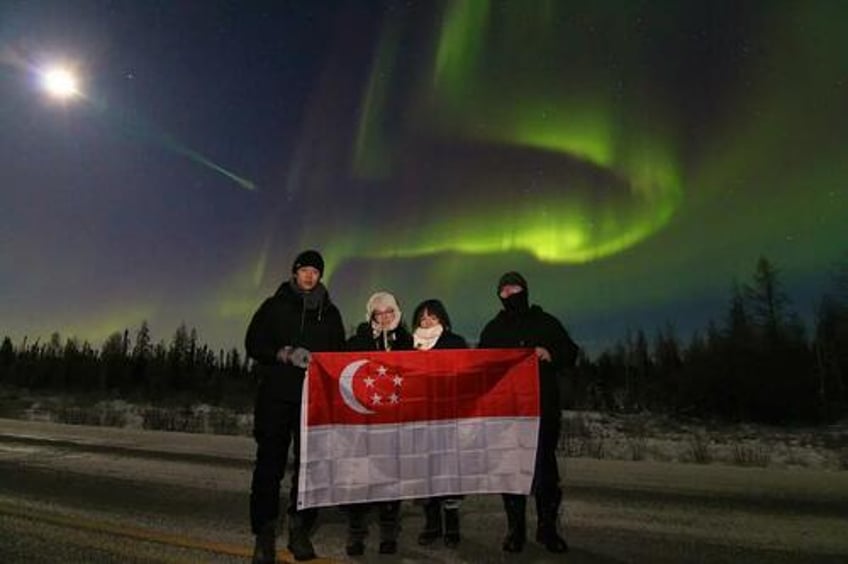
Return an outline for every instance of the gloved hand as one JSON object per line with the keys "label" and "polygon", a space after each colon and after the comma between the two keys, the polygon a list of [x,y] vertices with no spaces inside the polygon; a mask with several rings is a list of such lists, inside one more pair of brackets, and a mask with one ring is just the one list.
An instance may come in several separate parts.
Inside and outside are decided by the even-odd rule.
{"label": "gloved hand", "polygon": [[311,360],[311,352],[305,348],[299,347],[295,347],[291,352],[289,356],[289,362],[293,365],[305,369],[308,365]]}
{"label": "gloved hand", "polygon": [[290,362],[291,354],[294,349],[290,346],[285,346],[277,351],[276,355],[276,359],[281,363],[285,364]]}
{"label": "gloved hand", "polygon": [[535,347],[535,351],[538,359],[542,361],[551,362],[552,358],[550,352],[546,348],[542,347]]}

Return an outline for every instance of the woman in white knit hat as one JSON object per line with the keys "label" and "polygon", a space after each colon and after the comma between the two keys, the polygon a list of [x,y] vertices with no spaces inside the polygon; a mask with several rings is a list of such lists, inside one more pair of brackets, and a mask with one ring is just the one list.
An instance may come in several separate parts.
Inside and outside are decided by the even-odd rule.
{"label": "woman in white knit hat", "polygon": [[394,295],[386,291],[381,291],[373,294],[366,303],[366,322],[359,325],[355,334],[348,342],[348,349],[353,351],[376,350],[390,351],[395,350],[409,350],[413,349],[412,337],[402,322],[402,312]]}
{"label": "woman in white knit hat", "polygon": [[[359,325],[355,334],[347,342],[347,349],[353,351],[388,351],[413,349],[413,338],[402,322],[402,312],[394,295],[384,290],[370,296],[366,306],[366,322]],[[349,505],[345,507],[348,517],[348,538],[346,544],[346,553],[350,556],[363,555],[365,548],[365,539],[368,533],[366,518],[369,508],[373,506],[377,509],[380,533],[379,553],[384,554],[393,554],[397,552],[397,540],[400,529],[400,500]]]}

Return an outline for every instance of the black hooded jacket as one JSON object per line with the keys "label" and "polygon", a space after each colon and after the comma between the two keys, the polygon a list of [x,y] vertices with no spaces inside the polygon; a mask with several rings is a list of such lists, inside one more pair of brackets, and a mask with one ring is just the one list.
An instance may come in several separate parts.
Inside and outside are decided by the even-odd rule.
{"label": "black hooded jacket", "polygon": [[541,307],[534,305],[522,311],[501,310],[484,328],[481,334],[478,348],[528,348],[543,347],[551,354],[551,362],[539,361],[541,409],[543,417],[560,415],[560,395],[557,374],[574,366],[579,349],[560,322],[553,316],[543,311]]}
{"label": "black hooded jacket", "polygon": [[276,357],[278,351],[285,346],[302,347],[312,352],[344,351],[345,335],[340,312],[331,301],[325,288],[320,283],[310,295],[311,301],[306,300],[305,296],[292,287],[293,282],[286,281],[282,284],[274,295],[266,299],[251,319],[245,339],[246,352],[256,363],[253,370],[260,383],[260,394],[268,394],[292,403],[300,403],[305,370],[292,365],[279,362]]}
{"label": "black hooded jacket", "polygon": [[449,329],[445,329],[439,337],[431,350],[452,349],[464,349],[469,347],[465,339],[461,336],[453,332]]}

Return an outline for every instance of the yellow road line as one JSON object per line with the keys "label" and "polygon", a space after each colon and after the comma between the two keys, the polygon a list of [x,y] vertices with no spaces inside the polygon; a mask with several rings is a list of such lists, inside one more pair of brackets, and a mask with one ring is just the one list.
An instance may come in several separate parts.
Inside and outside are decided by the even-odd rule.
{"label": "yellow road line", "polygon": [[[243,546],[167,533],[159,530],[130,526],[113,524],[105,521],[79,516],[68,515],[30,508],[25,508],[0,501],[0,513],[39,522],[43,522],[64,527],[144,541],[180,548],[200,550],[224,555],[249,558],[252,556],[252,549]],[[292,563],[296,562],[288,550],[277,550],[277,562]],[[317,564],[335,564],[339,561],[326,558],[319,558],[311,561]]]}

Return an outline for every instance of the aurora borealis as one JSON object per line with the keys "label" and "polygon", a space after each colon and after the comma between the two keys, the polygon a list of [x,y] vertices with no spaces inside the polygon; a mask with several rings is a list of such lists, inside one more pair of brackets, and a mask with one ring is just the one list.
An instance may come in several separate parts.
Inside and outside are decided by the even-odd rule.
{"label": "aurora borealis", "polygon": [[[395,291],[408,314],[419,300],[436,296],[446,303],[459,332],[474,340],[498,306],[493,286],[503,270],[520,269],[530,282],[531,299],[563,319],[576,340],[593,352],[633,328],[653,329],[670,321],[682,335],[722,316],[733,279],[747,280],[760,254],[776,263],[797,312],[808,318],[827,283],[827,272],[848,250],[843,233],[848,222],[848,48],[848,8],[837,2],[570,2],[565,0],[429,2],[89,2],[6,2],[0,13],[0,333],[42,339],[55,330],[95,341],[147,319],[155,335],[166,339],[183,320],[215,346],[239,346],[250,314],[287,274],[292,258],[302,247],[320,248],[328,261],[330,292],[351,327],[360,321],[368,294],[381,288]],[[82,61],[93,103],[57,107],[39,99],[25,66],[57,52]]]}
{"label": "aurora borealis", "polygon": [[[681,187],[670,142],[611,101],[585,87],[602,81],[594,70],[582,71],[567,59],[574,46],[560,39],[572,35],[556,18],[556,6],[548,2],[535,5],[503,4],[498,11],[487,2],[446,3],[434,49],[425,44],[414,52],[433,55],[417,62],[427,76],[410,78],[412,83],[423,85],[404,96],[401,89],[380,84],[393,68],[411,67],[416,61],[403,61],[396,47],[399,23],[390,22],[380,44],[360,119],[354,170],[369,178],[412,184],[422,206],[433,186],[446,187],[450,199],[470,184],[482,184],[504,197],[499,203],[476,210],[471,200],[452,218],[444,210],[434,210],[425,225],[393,249],[373,249],[377,255],[422,255],[445,250],[479,254],[521,250],[542,261],[584,263],[627,249],[662,227],[670,219],[681,199]],[[414,155],[425,155],[426,163],[413,163],[415,180],[402,173],[393,177],[388,170],[410,166],[386,148],[403,144],[410,137]],[[380,131],[396,95],[412,117],[402,116],[400,126]],[[436,152],[427,149],[446,144],[455,146]],[[462,233],[449,232],[453,223],[461,225]],[[534,190],[531,198],[521,195],[527,188]],[[553,67],[547,58],[563,61]],[[427,102],[419,102],[424,89]],[[451,154],[466,151],[460,159]]]}

